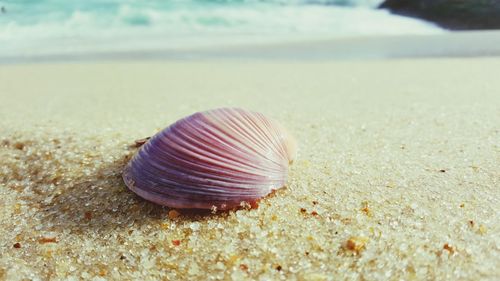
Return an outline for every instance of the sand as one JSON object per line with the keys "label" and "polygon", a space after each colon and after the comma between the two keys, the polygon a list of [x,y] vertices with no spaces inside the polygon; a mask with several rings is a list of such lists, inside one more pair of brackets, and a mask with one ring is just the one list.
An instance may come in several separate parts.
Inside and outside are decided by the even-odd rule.
{"label": "sand", "polygon": [[327,60],[378,60],[388,58],[417,58],[446,57],[450,58],[475,57],[487,57],[500,56],[500,30],[490,30],[488,31],[472,31],[446,32],[426,35],[356,36],[337,38],[320,38],[285,40],[277,37],[276,42],[262,43],[246,43],[218,44],[203,46],[184,47],[174,46],[161,48],[153,46],[143,49],[115,51],[111,50],[77,52],[69,48],[63,53],[30,53],[19,50],[12,52],[3,52],[0,48],[0,64],[13,63],[52,62],[67,62],[111,60],[118,61],[128,60],[155,61],[159,59],[176,61],[183,60],[258,60],[282,60],[286,61],[295,60],[321,61]]}
{"label": "sand", "polygon": [[[498,280],[500,273],[500,79],[500,58],[465,58],[343,62],[276,61],[272,62],[229,61],[177,62],[171,61],[21,64],[0,66],[0,280],[155,280],[456,280]],[[119,173],[135,151],[134,140],[149,136],[178,119],[194,112],[222,106],[237,106],[262,112],[281,121],[297,139],[299,146],[298,156],[291,168],[288,186],[262,201],[258,209],[212,214],[180,213],[146,202],[125,188]]]}

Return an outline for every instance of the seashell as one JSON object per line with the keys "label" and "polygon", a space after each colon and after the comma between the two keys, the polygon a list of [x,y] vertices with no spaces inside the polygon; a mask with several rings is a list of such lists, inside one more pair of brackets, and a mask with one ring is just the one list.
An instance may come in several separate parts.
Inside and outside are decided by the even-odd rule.
{"label": "seashell", "polygon": [[123,179],[128,188],[145,199],[159,204],[175,208],[217,209],[222,210],[236,208],[243,202],[253,203],[286,184],[289,163],[293,161],[296,148],[294,140],[281,125],[259,113],[233,108],[223,108],[193,114],[180,120],[156,134],[143,145],[127,165],[123,173]]}

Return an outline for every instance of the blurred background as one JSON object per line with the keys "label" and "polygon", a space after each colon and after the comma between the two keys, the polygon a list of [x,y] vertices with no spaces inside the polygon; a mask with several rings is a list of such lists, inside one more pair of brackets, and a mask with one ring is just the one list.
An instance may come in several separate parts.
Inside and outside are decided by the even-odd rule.
{"label": "blurred background", "polygon": [[141,53],[153,51],[163,53],[174,50],[190,50],[226,46],[243,46],[298,42],[314,42],[325,40],[397,36],[442,34],[450,30],[495,29],[500,27],[500,0],[478,0],[474,1],[456,0],[243,0],[155,0],[148,1],[132,0],[99,0],[77,1],[53,0],[1,0],[0,5],[0,59],[53,56],[76,56],[84,54],[108,54]]}

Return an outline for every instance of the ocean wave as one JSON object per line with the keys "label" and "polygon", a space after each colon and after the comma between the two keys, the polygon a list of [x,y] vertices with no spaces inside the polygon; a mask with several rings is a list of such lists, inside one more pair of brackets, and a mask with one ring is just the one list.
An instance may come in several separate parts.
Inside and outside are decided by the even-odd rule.
{"label": "ocean wave", "polygon": [[253,43],[309,39],[406,34],[423,34],[443,32],[439,28],[421,21],[392,15],[385,11],[373,9],[380,1],[361,0],[355,1],[340,0],[290,1],[262,1],[252,0],[230,1],[150,1],[143,5],[143,1],[130,0],[124,1],[99,1],[95,0],[69,4],[62,0],[24,1],[0,1],[0,6],[5,6],[7,12],[0,15],[0,54],[25,54],[55,52],[76,52],[141,48],[170,48],[187,47],[248,42]]}

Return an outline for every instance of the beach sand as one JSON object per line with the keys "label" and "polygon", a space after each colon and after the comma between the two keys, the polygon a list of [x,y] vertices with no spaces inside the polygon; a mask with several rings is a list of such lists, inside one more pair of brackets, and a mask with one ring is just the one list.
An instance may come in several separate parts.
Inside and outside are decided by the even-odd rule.
{"label": "beach sand", "polygon": [[[459,59],[426,59],[310,62],[304,61],[156,61],[18,64],[0,66],[0,280],[110,280],[224,280],[498,280],[500,273],[500,105],[500,58],[463,58]],[[128,190],[121,180],[121,170],[135,151],[134,140],[149,136],[180,118],[195,112],[223,106],[234,106],[259,111],[280,121],[296,138],[299,146],[298,157],[291,167],[288,185],[260,203],[259,209],[212,214],[180,213],[146,202]]]}
{"label": "beach sand", "polygon": [[151,47],[143,49],[112,51],[76,52],[70,48],[64,53],[51,53],[43,54],[35,52],[31,53],[14,48],[15,52],[4,51],[0,50],[0,64],[19,63],[47,62],[110,61],[136,60],[144,62],[162,60],[180,61],[189,60],[197,61],[214,60],[252,60],[279,61],[302,60],[313,61],[336,60],[375,60],[386,59],[431,58],[496,57],[500,56],[500,29],[491,31],[472,31],[450,32],[424,35],[356,36],[326,39],[323,37],[309,40],[299,39],[274,42],[221,44],[212,46],[175,47],[165,48]]}

